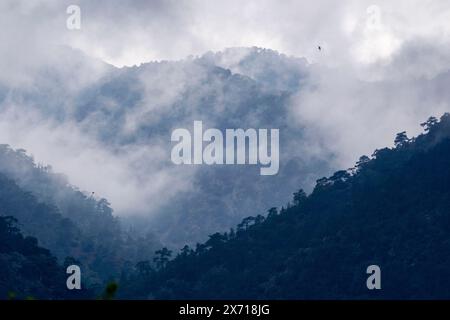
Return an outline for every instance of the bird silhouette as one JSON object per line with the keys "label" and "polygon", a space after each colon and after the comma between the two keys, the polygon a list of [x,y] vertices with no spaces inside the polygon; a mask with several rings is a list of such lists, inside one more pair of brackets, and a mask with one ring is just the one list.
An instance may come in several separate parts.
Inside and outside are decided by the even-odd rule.
{"label": "bird silhouette", "polygon": [[321,46],[318,46],[318,50],[321,51],[322,50]]}

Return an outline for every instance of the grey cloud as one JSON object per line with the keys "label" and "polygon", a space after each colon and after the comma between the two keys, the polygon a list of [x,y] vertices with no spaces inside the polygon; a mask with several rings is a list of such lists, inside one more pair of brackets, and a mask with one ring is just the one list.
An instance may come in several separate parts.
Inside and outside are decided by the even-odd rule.
{"label": "grey cloud", "polygon": [[[396,132],[406,130],[410,135],[420,132],[419,123],[431,115],[438,115],[449,110],[449,62],[450,7],[446,1],[376,1],[381,13],[379,24],[372,25],[367,10],[372,1],[320,1],[208,1],[49,1],[3,1],[0,5],[0,33],[3,43],[0,47],[0,134],[3,142],[27,149],[41,162],[52,164],[56,170],[68,174],[70,182],[109,199],[118,213],[153,213],[162,209],[182,211],[191,200],[207,211],[202,192],[208,192],[219,208],[231,212],[230,221],[242,214],[255,214],[254,202],[242,196],[239,190],[250,190],[262,207],[273,200],[263,195],[269,194],[282,204],[301,183],[311,186],[319,174],[328,174],[332,167],[351,166],[359,156],[391,143]],[[282,165],[288,167],[272,184],[262,178],[254,185],[236,182],[226,169],[219,175],[210,167],[200,176],[194,168],[171,166],[169,160],[169,134],[172,128],[192,126],[192,120],[203,120],[208,127],[282,127]],[[152,60],[174,60],[235,46],[249,47],[256,46],[278,50],[286,56],[259,49],[242,48],[207,54],[199,59],[144,64],[137,68],[116,68],[92,57],[121,66],[139,64]],[[77,3],[82,9],[82,28],[78,31],[66,30],[66,6]],[[209,226],[213,231],[224,225],[225,221],[216,221]],[[183,199],[171,208],[166,206],[176,196]],[[301,182],[292,180],[292,171],[302,178]],[[250,177],[252,173],[242,172],[237,176]]]}

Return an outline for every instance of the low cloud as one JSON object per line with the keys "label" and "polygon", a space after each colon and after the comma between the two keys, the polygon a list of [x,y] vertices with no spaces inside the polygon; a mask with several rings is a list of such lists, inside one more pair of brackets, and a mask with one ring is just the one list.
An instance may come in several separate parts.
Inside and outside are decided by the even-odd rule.
{"label": "low cloud", "polygon": [[28,106],[15,106],[1,113],[0,122],[0,134],[2,142],[10,144],[14,148],[23,148],[33,155],[38,163],[51,164],[55,172],[61,172],[67,175],[71,184],[88,193],[94,192],[98,196],[107,198],[111,203],[115,211],[121,214],[146,214],[157,211],[160,206],[166,203],[179,191],[188,188],[194,171],[186,168],[167,166],[167,143],[140,145],[129,145],[115,148],[107,146],[82,130],[78,124],[70,121],[59,123],[43,118],[41,114],[32,110]]}
{"label": "low cloud", "polygon": [[[67,174],[71,183],[109,199],[117,212],[140,213],[154,211],[181,191],[193,189],[194,168],[170,166],[170,129],[191,126],[193,120],[202,120],[210,127],[216,127],[220,114],[227,124],[250,127],[285,124],[299,139],[285,142],[293,152],[288,158],[300,157],[305,167],[319,159],[331,161],[334,167],[351,166],[359,156],[392,143],[396,132],[407,130],[411,136],[420,132],[419,123],[431,115],[438,115],[450,110],[448,88],[450,7],[446,1],[361,1],[351,0],[339,2],[323,0],[313,3],[305,1],[214,1],[204,0],[182,1],[55,1],[7,1],[0,3],[0,99],[0,133],[3,143],[28,150],[38,161],[53,165],[55,170]],[[275,54],[245,65],[239,63],[253,53],[252,48],[230,51],[212,62],[229,69],[243,89],[251,89],[253,84],[239,73],[254,79],[267,90],[293,90],[290,76],[301,78],[299,89],[291,96],[288,114],[266,111],[267,106],[248,106],[235,87],[231,93],[207,77],[203,66],[192,64],[193,58],[175,63],[145,64],[139,68],[117,69],[107,63],[119,66],[139,64],[152,60],[175,60],[235,46],[271,48],[294,58],[283,65]],[[81,6],[81,30],[68,30],[66,7],[72,4]],[[152,127],[152,134],[140,129]],[[106,82],[110,92],[102,91]],[[308,175],[308,182],[316,178]]]}

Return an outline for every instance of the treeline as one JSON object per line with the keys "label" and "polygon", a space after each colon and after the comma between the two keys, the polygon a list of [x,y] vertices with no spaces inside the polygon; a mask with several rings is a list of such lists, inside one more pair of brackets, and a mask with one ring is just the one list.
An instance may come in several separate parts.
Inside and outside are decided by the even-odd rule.
{"label": "treeline", "polygon": [[[34,159],[22,149],[14,150],[7,145],[0,145],[0,216],[11,216],[17,219],[19,227],[25,235],[34,237],[38,240],[40,245],[50,250],[62,267],[66,260],[81,266],[83,273],[83,283],[100,294],[108,280],[117,276],[125,265],[134,264],[140,260],[151,258],[159,243],[149,241],[151,238],[133,234],[124,228],[118,219],[113,215],[113,211],[106,199],[99,199],[89,192],[82,192],[68,183],[65,176],[54,173],[51,167],[34,164]],[[65,281],[59,284],[65,288]]]}
{"label": "treeline", "polygon": [[[159,250],[153,261],[142,261],[132,268],[123,271],[120,281],[120,298],[188,299],[317,299],[426,298],[450,298],[450,115],[446,114],[439,120],[432,117],[422,125],[426,132],[410,140],[404,131],[396,136],[394,148],[377,149],[370,157],[362,156],[354,168],[337,172],[330,177],[319,179],[313,192],[309,195],[300,190],[294,194],[293,202],[281,209],[271,208],[266,216],[248,217],[234,230],[211,235],[209,240],[192,248],[186,246],[173,257],[173,253],[166,249]],[[366,267],[374,264],[380,266],[382,274],[382,290],[369,291],[366,286]]]}
{"label": "treeline", "polygon": [[92,292],[85,288],[81,290],[70,291],[66,289],[66,271],[62,266],[58,264],[56,258],[51,255],[50,251],[39,246],[36,238],[32,237],[24,237],[18,228],[16,219],[9,216],[0,216],[0,300],[9,299],[86,299],[92,297]]}

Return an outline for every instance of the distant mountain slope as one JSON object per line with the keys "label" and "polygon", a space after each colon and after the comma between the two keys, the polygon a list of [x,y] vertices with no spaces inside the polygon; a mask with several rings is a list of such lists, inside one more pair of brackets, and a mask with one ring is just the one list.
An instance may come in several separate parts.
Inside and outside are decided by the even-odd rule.
{"label": "distant mountain slope", "polygon": [[31,157],[26,154],[25,150],[14,150],[6,145],[0,145],[0,215],[16,217],[24,234],[36,237],[43,246],[49,249],[62,263],[66,257],[74,257],[82,266],[87,282],[98,284],[119,272],[123,264],[127,261],[135,262],[139,259],[151,258],[158,242],[148,237],[139,237],[128,232],[122,228],[117,218],[112,215],[112,210],[105,198],[98,200],[91,196],[87,196],[68,183],[67,178],[62,175],[53,173],[50,167],[37,166]]}
{"label": "distant mountain slope", "polygon": [[220,52],[213,53],[211,52],[205,54],[200,58],[225,69],[229,70],[233,73],[244,75],[254,80],[266,90],[277,92],[294,92],[301,88],[305,83],[309,76],[309,64],[305,58],[300,58],[290,57],[273,50],[255,47],[237,47],[233,48],[228,48]]}
{"label": "distant mountain slope", "polygon": [[80,243],[81,232],[77,226],[69,219],[62,216],[56,207],[41,203],[29,192],[25,192],[15,183],[4,175],[0,173],[0,215],[5,216],[12,216],[19,220],[20,227],[27,235],[31,235],[39,238],[40,243],[49,248],[58,256],[62,259],[74,252],[74,248],[79,247]]}
{"label": "distant mountain slope", "polygon": [[[155,271],[143,262],[123,279],[124,297],[181,298],[233,298],[319,299],[422,298],[450,298],[450,114],[446,114],[439,120],[430,118],[424,125],[426,133],[409,140],[404,133],[398,134],[395,140],[396,148],[376,150],[372,157],[361,157],[355,168],[349,171],[339,171],[329,178],[319,179],[312,194],[307,197],[301,190],[294,195],[294,202],[281,210],[272,209],[266,218],[261,216],[245,219],[236,230],[223,234],[216,233],[207,241],[194,249],[184,248],[174,260],[167,262],[169,253],[162,250],[156,262],[160,269]],[[366,267],[374,264],[380,266],[382,290],[369,291],[366,287]]]}
{"label": "distant mountain slope", "polygon": [[[274,204],[280,205],[290,199],[286,196],[299,184],[311,189],[317,176],[330,173],[330,164],[333,160],[333,154],[313,152],[302,138],[305,129],[290,121],[290,100],[293,93],[298,91],[309,77],[309,66],[305,60],[289,57],[272,50],[256,48],[232,48],[225,51],[177,61],[152,62],[129,68],[93,67],[91,77],[85,67],[79,75],[78,63],[87,57],[71,58],[64,70],[59,71],[50,66],[42,71],[30,87],[0,88],[0,112],[13,122],[19,120],[20,125],[8,128],[7,132],[15,131],[29,143],[25,146],[19,142],[3,141],[16,147],[23,147],[38,157],[37,151],[51,149],[43,155],[52,154],[46,161],[59,168],[65,168],[71,182],[108,199],[117,214],[139,234],[155,233],[165,245],[177,248],[187,242],[192,243],[206,240],[208,234],[217,230],[226,230],[246,216],[256,214]],[[194,120],[201,120],[207,128],[275,128],[280,129],[280,152],[282,156],[279,174],[269,178],[260,176],[257,166],[194,166],[176,166],[170,160],[172,130],[183,127],[191,129]],[[72,70],[76,78],[63,80]],[[37,132],[38,138],[28,136],[26,132]],[[85,77],[90,79],[86,83],[81,80]]]}
{"label": "distant mountain slope", "polygon": [[[207,234],[217,230],[225,230],[237,223],[245,216],[265,210],[274,203],[281,204],[288,201],[287,194],[300,183],[311,189],[316,177],[330,171],[329,165],[334,155],[311,153],[302,139],[303,129],[289,122],[290,95],[297,91],[308,77],[308,65],[305,60],[288,57],[275,51],[257,48],[236,48],[226,50],[222,53],[208,53],[202,56],[175,62],[167,61],[147,63],[137,67],[117,70],[102,78],[97,85],[85,90],[77,104],[77,120],[84,124],[97,123],[89,129],[105,143],[127,152],[133,151],[130,146],[144,148],[158,146],[158,151],[149,156],[150,161],[142,164],[138,173],[147,177],[149,182],[161,172],[171,177],[170,184],[157,190],[165,197],[149,197],[149,205],[139,212],[142,216],[134,220],[125,217],[131,224],[138,227],[147,226],[160,237],[164,244],[177,248],[187,242],[192,243],[206,240]],[[190,168],[174,166],[170,161],[170,135],[174,128],[192,128],[194,120],[203,120],[206,129],[211,127],[223,130],[230,128],[280,128],[280,152],[282,156],[279,174],[268,178],[260,176],[257,166],[206,166]],[[149,185],[144,181],[140,192],[144,192]],[[164,157],[158,158],[159,152],[163,152]],[[293,175],[300,170],[303,174]]]}
{"label": "distant mountain slope", "polygon": [[[120,230],[117,219],[112,215],[112,211],[106,199],[97,199],[92,195],[86,195],[75,187],[69,184],[67,177],[61,174],[55,174],[50,166],[36,165],[33,158],[26,153],[23,149],[14,150],[7,145],[0,145],[0,171],[12,179],[22,188],[32,193],[41,202],[55,205],[59,210],[62,216],[68,218],[88,235],[95,237],[101,234],[107,238],[112,237],[116,237]],[[107,232],[110,234],[106,235],[102,232]]]}

